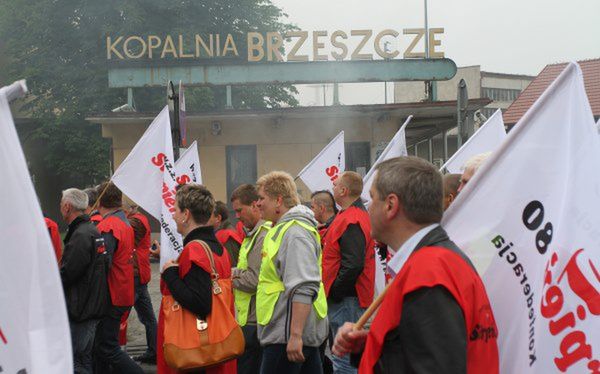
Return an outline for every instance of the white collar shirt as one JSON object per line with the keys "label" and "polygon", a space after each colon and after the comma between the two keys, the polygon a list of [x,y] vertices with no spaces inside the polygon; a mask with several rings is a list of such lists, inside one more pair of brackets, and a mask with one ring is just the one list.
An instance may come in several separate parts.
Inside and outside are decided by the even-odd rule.
{"label": "white collar shirt", "polygon": [[421,229],[414,234],[407,240],[403,243],[399,249],[394,251],[395,252],[393,256],[388,263],[387,268],[387,272],[393,278],[398,274],[419,242],[430,232],[437,227],[440,226],[439,223],[436,223],[425,227]]}

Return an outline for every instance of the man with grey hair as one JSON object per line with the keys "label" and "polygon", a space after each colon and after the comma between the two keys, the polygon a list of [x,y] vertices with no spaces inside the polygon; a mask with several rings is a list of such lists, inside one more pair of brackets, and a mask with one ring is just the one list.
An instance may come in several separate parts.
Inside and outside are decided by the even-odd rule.
{"label": "man with grey hair", "polygon": [[443,213],[443,192],[441,175],[431,163],[416,157],[398,157],[383,162],[376,166],[376,173],[370,191],[372,201],[369,207],[373,238],[387,244],[394,253],[388,265],[394,278],[385,293],[369,331],[355,328],[354,323],[347,323],[339,329],[332,351],[338,357],[350,353],[360,356],[359,372],[390,373],[434,372],[455,373],[498,373],[499,368],[496,325],[484,286],[471,262],[450,239],[439,223]]}
{"label": "man with grey hair", "polygon": [[70,323],[75,373],[92,373],[92,351],[96,328],[100,318],[104,315],[107,309],[109,300],[107,277],[109,259],[104,249],[103,241],[98,231],[85,211],[88,207],[88,196],[85,192],[75,188],[71,188],[63,191],[60,206],[60,211],[63,219],[68,225],[68,230],[64,240],[64,249],[60,271]]}
{"label": "man with grey hair", "polygon": [[462,174],[457,192],[458,194],[465,187],[472,177],[481,166],[491,154],[491,152],[487,152],[485,153],[477,154],[466,161],[463,167],[463,174]]}

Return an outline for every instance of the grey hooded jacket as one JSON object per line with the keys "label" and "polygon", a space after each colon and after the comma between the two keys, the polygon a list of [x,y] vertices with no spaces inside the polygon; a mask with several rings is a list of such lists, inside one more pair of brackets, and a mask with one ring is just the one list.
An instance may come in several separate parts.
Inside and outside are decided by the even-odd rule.
{"label": "grey hooded jacket", "polygon": [[[292,315],[292,302],[311,304],[316,300],[321,280],[320,268],[318,264],[318,258],[321,252],[321,247],[311,232],[298,225],[292,225],[286,232],[274,261],[277,272],[285,286],[285,290],[280,294],[274,309],[271,321],[266,326],[258,325],[258,337],[261,345],[280,344],[287,344],[290,334],[290,328]],[[318,347],[324,342],[327,336],[328,326],[327,317],[320,319],[313,307],[305,323],[302,338],[304,347]],[[289,221],[295,219],[312,226],[316,227],[317,223],[311,210],[303,205],[298,205],[283,215],[278,223]]]}

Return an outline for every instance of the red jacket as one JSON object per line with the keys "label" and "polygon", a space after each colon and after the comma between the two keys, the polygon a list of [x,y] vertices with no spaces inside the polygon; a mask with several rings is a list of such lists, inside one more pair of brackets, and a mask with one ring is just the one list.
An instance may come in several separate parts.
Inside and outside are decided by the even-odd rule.
{"label": "red jacket", "polygon": [[108,280],[112,303],[115,306],[132,306],[134,303],[134,274],[133,265],[134,233],[132,227],[128,225],[118,217],[114,215],[108,215],[98,224],[97,228],[100,233],[111,233],[118,242],[117,248],[113,254],[112,259],[112,265],[109,274]]}
{"label": "red jacket", "polygon": [[373,373],[375,366],[380,358],[387,334],[399,326],[402,313],[404,296],[421,288],[428,287],[443,286],[451,294],[462,310],[466,326],[467,355],[466,359],[467,373],[498,373],[499,367],[497,340],[497,327],[483,283],[472,266],[457,253],[444,247],[431,246],[421,248],[413,252],[391,285],[371,325],[359,367],[359,373]]}
{"label": "red jacket", "polygon": [[146,234],[144,235],[135,251],[137,259],[137,265],[138,265],[140,284],[148,284],[151,278],[150,257],[151,235],[151,229],[147,217],[139,212],[132,215],[132,217],[139,219],[141,223],[142,223],[146,230]]}
{"label": "red jacket", "polygon": [[96,213],[90,217],[90,219],[95,225],[99,225],[97,224],[102,221],[102,216],[100,214]]}
{"label": "red jacket", "polygon": [[240,221],[238,221],[236,225],[236,230],[240,238],[243,240],[245,237],[246,236],[243,223]]}
{"label": "red jacket", "polygon": [[48,228],[57,261],[59,264],[62,256],[62,248],[60,235],[57,223],[52,220],[48,218],[44,217],[45,223]]}
{"label": "red jacket", "polygon": [[237,230],[231,229],[221,229],[217,231],[216,230],[215,235],[220,243],[223,245],[228,241],[232,239],[236,242],[241,246],[241,245],[243,241],[243,237],[239,234]]}
{"label": "red jacket", "polygon": [[371,229],[370,220],[367,211],[353,205],[348,208],[338,213],[324,235],[323,241],[322,278],[327,295],[338,275],[341,261],[341,257],[339,240],[350,224],[358,224],[365,238],[366,243],[364,267],[355,284],[356,292],[358,296],[360,306],[364,308],[368,307],[372,302],[374,293],[375,271],[375,261],[374,242],[370,235]]}

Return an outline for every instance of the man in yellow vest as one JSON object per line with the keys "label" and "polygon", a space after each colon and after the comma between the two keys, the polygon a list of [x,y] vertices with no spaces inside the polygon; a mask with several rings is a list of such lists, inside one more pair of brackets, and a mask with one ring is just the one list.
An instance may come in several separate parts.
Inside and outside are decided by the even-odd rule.
{"label": "man in yellow vest", "polygon": [[241,245],[237,266],[232,271],[235,302],[237,320],[243,330],[245,341],[245,353],[237,359],[238,374],[254,374],[259,372],[262,358],[262,349],[258,340],[256,320],[256,291],[262,258],[261,254],[265,235],[271,226],[269,222],[262,220],[260,211],[256,205],[259,197],[254,185],[244,184],[234,190],[230,199],[237,218],[243,223],[246,236]]}
{"label": "man in yellow vest", "polygon": [[259,341],[264,348],[260,374],[291,373],[322,373],[322,366],[318,347],[325,341],[327,334],[327,303],[321,278],[321,248],[319,234],[316,227],[317,223],[311,210],[300,204],[296,186],[291,176],[284,172],[275,171],[261,177],[257,182],[259,198],[258,205],[263,219],[273,222],[273,227],[266,235],[263,245],[262,261],[256,296],[256,309]]}

